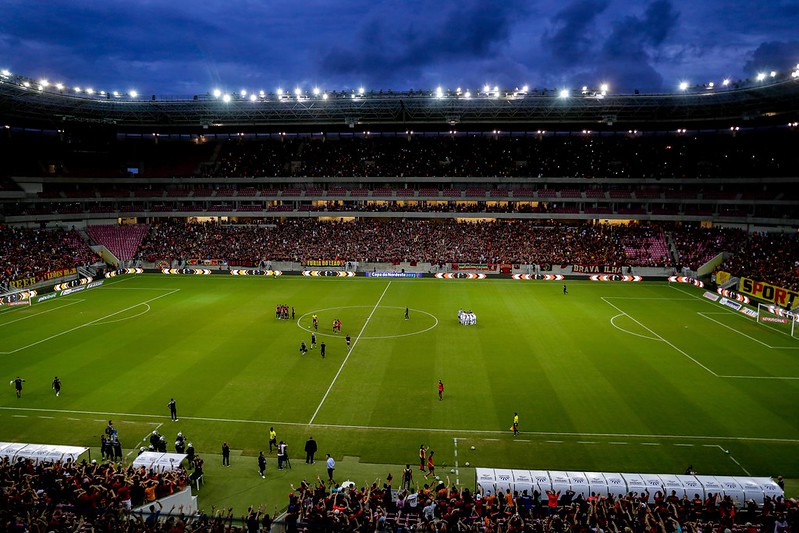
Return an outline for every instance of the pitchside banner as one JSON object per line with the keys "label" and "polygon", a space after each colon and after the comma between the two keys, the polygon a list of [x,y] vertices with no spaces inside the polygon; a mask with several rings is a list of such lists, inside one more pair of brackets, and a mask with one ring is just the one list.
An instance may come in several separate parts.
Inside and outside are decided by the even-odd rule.
{"label": "pitchside banner", "polygon": [[574,264],[572,267],[572,272],[576,274],[621,274],[622,270],[621,267],[610,265],[594,265]]}
{"label": "pitchside banner", "polygon": [[789,306],[794,309],[799,303],[799,292],[775,286],[764,282],[742,277],[740,279],[738,292],[745,294],[763,301],[770,302],[784,308]]}

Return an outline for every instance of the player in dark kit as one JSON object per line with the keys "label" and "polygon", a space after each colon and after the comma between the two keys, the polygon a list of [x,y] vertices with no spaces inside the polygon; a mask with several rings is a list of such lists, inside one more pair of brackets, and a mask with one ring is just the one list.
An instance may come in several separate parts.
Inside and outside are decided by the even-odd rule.
{"label": "player in dark kit", "polygon": [[351,346],[351,338],[349,334],[345,337],[346,344],[348,348],[348,350]]}
{"label": "player in dark kit", "polygon": [[302,356],[306,355],[307,351],[307,347],[304,341],[301,341],[300,352]]}
{"label": "player in dark kit", "polygon": [[312,332],[311,339],[311,347],[313,350],[316,346],[316,333],[314,332]]}
{"label": "player in dark kit", "polygon": [[407,306],[405,309],[405,320],[408,320],[409,318],[409,309]]}
{"label": "player in dark kit", "polygon": [[53,381],[52,384],[52,389],[56,392],[56,396],[60,396],[61,384],[61,383],[60,379],[56,376]]}
{"label": "player in dark kit", "polygon": [[439,400],[441,401],[443,400],[444,386],[442,380],[439,380],[438,383],[438,392]]}
{"label": "player in dark kit", "polygon": [[172,421],[178,421],[178,419],[176,411],[176,402],[173,397],[168,404]]}
{"label": "player in dark kit", "polygon": [[563,294],[566,295],[567,293],[567,287],[565,283],[563,286]]}
{"label": "player in dark kit", "polygon": [[326,345],[323,341],[320,345],[320,349],[321,357],[324,358],[325,358],[326,352]]}
{"label": "player in dark kit", "polygon": [[23,386],[22,384],[27,380],[25,380],[18,376],[15,380],[10,381],[10,384],[14,384],[16,392],[16,396],[17,398],[21,398],[22,390]]}

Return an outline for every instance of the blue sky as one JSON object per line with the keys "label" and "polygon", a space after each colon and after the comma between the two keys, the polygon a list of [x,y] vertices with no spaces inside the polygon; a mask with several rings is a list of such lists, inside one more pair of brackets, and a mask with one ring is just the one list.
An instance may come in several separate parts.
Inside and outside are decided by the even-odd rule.
{"label": "blue sky", "polygon": [[688,0],[511,0],[481,1],[409,0],[267,1],[245,0],[104,0],[3,0],[0,4],[0,69],[75,86],[163,95],[204,94],[217,87],[227,91],[313,88],[337,90],[357,88],[405,90],[461,87],[476,89],[488,84],[509,88],[523,86],[550,88],[594,86],[607,81],[618,92],[673,90],[682,79],[695,83],[745,78],[761,70],[785,70],[799,63],[799,1]]}

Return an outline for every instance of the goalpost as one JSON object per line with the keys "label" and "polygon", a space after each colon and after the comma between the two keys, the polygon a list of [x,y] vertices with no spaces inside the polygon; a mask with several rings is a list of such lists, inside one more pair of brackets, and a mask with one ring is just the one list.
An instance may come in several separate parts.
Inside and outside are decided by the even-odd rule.
{"label": "goalpost", "polygon": [[777,306],[760,303],[757,303],[757,315],[756,319],[758,323],[790,335],[795,338],[797,334],[796,325],[799,320],[799,313],[785,310]]}

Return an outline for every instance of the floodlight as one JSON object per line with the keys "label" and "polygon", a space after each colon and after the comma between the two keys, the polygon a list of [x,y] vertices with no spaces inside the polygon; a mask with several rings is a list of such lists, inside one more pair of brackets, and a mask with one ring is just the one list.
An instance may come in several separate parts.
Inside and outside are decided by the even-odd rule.
{"label": "floodlight", "polygon": [[251,93],[253,94],[250,94],[249,99],[252,103],[253,102],[257,101],[257,97],[255,93]]}
{"label": "floodlight", "polygon": [[316,96],[318,96],[320,93],[321,92],[319,88],[317,87],[316,86],[313,90],[313,94]]}
{"label": "floodlight", "polygon": [[770,73],[770,77],[774,78],[775,76],[776,78],[777,72],[775,71],[771,71]]}
{"label": "floodlight", "polygon": [[758,73],[756,77],[757,82],[758,81],[762,81],[765,79],[766,75],[765,73]]}
{"label": "floodlight", "polygon": [[47,87],[49,86],[49,81],[46,79],[42,79],[41,81],[40,79],[39,85],[46,88]]}
{"label": "floodlight", "polygon": [[605,83],[602,83],[600,86],[600,91],[604,93],[607,93],[609,90],[609,84]]}
{"label": "floodlight", "polygon": [[708,83],[708,88],[712,88],[711,89],[715,86],[714,81],[713,83],[712,81]]}
{"label": "floodlight", "polygon": [[62,91],[64,89],[64,85],[61,83],[57,83],[55,86],[57,90]]}
{"label": "floodlight", "polygon": [[99,95],[104,96],[106,95],[106,92],[101,90],[100,92],[99,90]]}
{"label": "floodlight", "polygon": [[74,89],[73,89],[75,93],[81,93],[82,91],[81,87],[76,87],[78,86],[74,87]]}
{"label": "floodlight", "polygon": [[468,90],[466,90],[464,94],[464,97],[467,98],[471,98],[471,92]]}
{"label": "floodlight", "polygon": [[688,82],[684,81],[683,81],[679,83],[679,89],[683,91],[687,90],[688,86],[689,86]]}
{"label": "floodlight", "polygon": [[214,89],[212,94],[215,98],[219,98],[222,96],[222,92],[221,90],[217,88],[218,89]]}
{"label": "floodlight", "polygon": [[442,98],[443,96],[443,90],[440,86],[436,88],[435,93],[436,97],[438,98]]}
{"label": "floodlight", "polygon": [[87,88],[86,91],[87,94],[92,95],[93,95],[95,91],[91,88]]}
{"label": "floodlight", "polygon": [[280,88],[278,88],[276,92],[276,93],[278,96],[282,96],[283,94],[283,90]]}
{"label": "floodlight", "polygon": [[265,98],[265,92],[264,90],[260,90],[259,92],[259,96],[263,98],[264,96]]}
{"label": "floodlight", "polygon": [[37,85],[37,89],[40,91],[43,91],[44,87],[44,86],[40,84],[41,85]]}
{"label": "floodlight", "polygon": [[529,87],[528,85],[524,85],[521,90],[525,93],[529,92]]}
{"label": "floodlight", "polygon": [[294,93],[297,97],[301,96],[302,94],[302,90],[299,88],[295,88]]}
{"label": "floodlight", "polygon": [[0,73],[1,75],[6,77],[11,76],[11,72],[7,69],[3,69]]}
{"label": "floodlight", "polygon": [[485,85],[483,89],[483,92],[489,94],[491,90],[489,85]]}
{"label": "floodlight", "polygon": [[242,97],[246,97],[247,95],[247,91],[242,89],[240,92],[240,96]]}
{"label": "floodlight", "polygon": [[498,94],[499,92],[499,87],[495,85],[493,89],[494,92]]}
{"label": "floodlight", "polygon": [[561,89],[559,93],[559,97],[564,98],[566,98],[570,95],[570,91],[567,89]]}
{"label": "floodlight", "polygon": [[727,86],[729,85],[730,81],[729,79],[724,79],[722,83],[722,85],[726,87]]}
{"label": "floodlight", "polygon": [[581,93],[586,93],[588,90],[588,86],[582,86],[581,90],[583,92]]}
{"label": "floodlight", "polygon": [[358,92],[359,95],[363,95],[365,93],[365,89],[363,87],[359,87]]}
{"label": "floodlight", "polygon": [[114,97],[119,97],[120,95],[121,94],[117,91],[113,91],[113,93],[112,93]]}
{"label": "floodlight", "polygon": [[329,96],[327,93],[324,93],[322,96],[323,100],[327,100]]}
{"label": "floodlight", "polygon": [[27,88],[31,87],[30,86],[30,83],[28,81],[24,81],[22,85]]}
{"label": "floodlight", "polygon": [[138,93],[136,90],[132,90],[128,93],[131,98],[136,98],[138,97]]}
{"label": "floodlight", "polygon": [[223,102],[228,103],[231,101],[231,98],[230,94],[225,93],[222,97]]}

